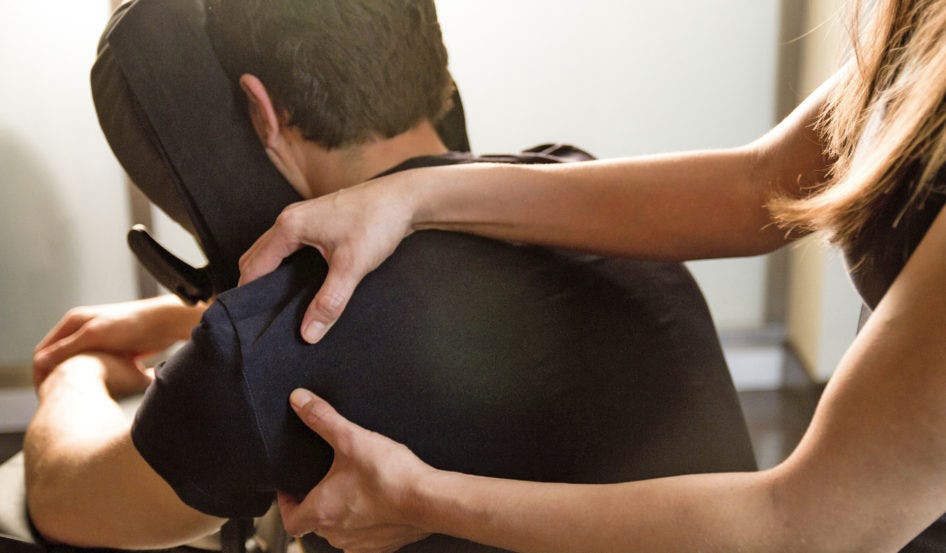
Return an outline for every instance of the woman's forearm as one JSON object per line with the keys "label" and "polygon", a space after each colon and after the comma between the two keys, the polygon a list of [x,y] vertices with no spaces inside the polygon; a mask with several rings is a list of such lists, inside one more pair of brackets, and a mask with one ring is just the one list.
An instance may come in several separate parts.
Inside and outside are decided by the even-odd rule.
{"label": "woman's forearm", "polygon": [[755,183],[756,155],[748,148],[557,165],[492,165],[438,168],[430,171],[414,192],[417,203],[413,225],[415,229],[432,228],[475,233],[495,238],[649,259],[676,260],[758,254],[784,244],[784,232],[772,226],[765,206],[771,191]]}
{"label": "woman's forearm", "polygon": [[427,531],[447,534],[520,552],[682,551],[759,552],[771,553],[784,550],[787,538],[768,473],[746,473],[691,475],[633,483],[600,485],[580,485],[516,482],[444,472],[426,482],[422,495],[415,502],[419,520],[428,524]]}
{"label": "woman's forearm", "polygon": [[833,85],[833,79],[825,83],[780,124],[750,145],[737,148],[578,163],[523,166],[510,165],[452,166],[403,173],[398,182],[398,194],[408,199],[414,229],[431,228],[477,233],[488,237],[650,259],[673,260],[751,255],[770,251],[787,242],[786,231],[774,226],[767,204],[776,197],[798,197],[823,184],[832,161],[826,157],[820,135],[814,128]]}

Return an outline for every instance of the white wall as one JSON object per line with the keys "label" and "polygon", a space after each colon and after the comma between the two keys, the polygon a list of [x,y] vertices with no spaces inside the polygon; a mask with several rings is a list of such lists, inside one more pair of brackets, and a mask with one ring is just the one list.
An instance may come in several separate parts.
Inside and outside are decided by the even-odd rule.
{"label": "white wall", "polygon": [[[793,245],[791,252],[792,273],[789,285],[788,338],[795,352],[815,381],[827,381],[855,336],[861,301],[848,276],[841,255],[836,249],[828,247],[823,236],[818,235],[804,239]],[[799,97],[809,94],[836,71],[845,52],[847,38],[844,23],[843,0],[808,0],[806,29],[811,30],[801,39],[802,53],[802,69],[799,82]]]}
{"label": "white wall", "polygon": [[841,253],[836,249],[827,247],[823,236],[817,235],[802,240],[792,246],[792,272],[789,284],[788,337],[794,351],[814,381],[824,382],[829,379],[855,336],[862,302],[849,279]]}
{"label": "white wall", "polygon": [[0,367],[28,364],[34,345],[70,305],[125,300],[134,296],[132,261],[123,240],[128,218],[122,173],[107,146],[96,121],[90,95],[88,74],[94,59],[98,38],[110,12],[108,0],[48,0],[43,2],[0,0],[0,74],[4,75],[0,96],[0,308]]}
{"label": "white wall", "polygon": [[[513,151],[542,142],[559,141],[574,143],[601,157],[739,145],[758,137],[774,123],[776,54],[778,35],[778,0],[590,0],[579,2],[560,0],[440,0],[437,4],[454,76],[463,96],[473,150],[480,153]],[[715,317],[721,328],[751,328],[762,324],[764,316],[765,259],[751,259],[699,262],[691,265],[709,299]]]}

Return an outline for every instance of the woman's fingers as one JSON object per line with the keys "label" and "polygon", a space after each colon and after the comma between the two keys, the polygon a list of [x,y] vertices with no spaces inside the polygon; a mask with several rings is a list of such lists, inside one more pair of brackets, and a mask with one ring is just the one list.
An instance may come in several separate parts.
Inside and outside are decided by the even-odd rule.
{"label": "woman's fingers", "polygon": [[[393,524],[382,524],[342,529],[338,526],[329,524],[337,518],[318,501],[325,497],[318,487],[301,503],[291,496],[281,492],[277,492],[277,501],[285,530],[292,536],[301,536],[313,532],[327,539],[334,547],[350,551],[370,551],[375,552],[393,551],[424,538],[429,534],[409,526]],[[316,508],[320,509],[318,514],[313,512]]]}
{"label": "woman's fingers", "polygon": [[359,282],[386,259],[410,231],[411,211],[406,200],[393,192],[389,177],[340,190],[328,195],[290,205],[279,215],[274,226],[265,232],[240,259],[240,285],[246,284],[276,269],[283,260],[304,246],[314,247],[322,254],[329,266],[327,277],[308,307],[302,323],[301,333],[306,342],[314,343],[322,339],[344,310]]}
{"label": "woman's fingers", "polygon": [[331,468],[318,485],[301,501],[282,493],[277,495],[285,529],[294,536],[314,532],[328,539],[335,547],[349,551],[387,552],[423,538],[428,534],[405,519],[406,508],[400,502],[409,495],[405,489],[423,475],[427,467],[404,446],[349,421],[324,400],[305,389],[295,389],[289,397],[292,408],[304,423],[333,447],[335,454]]}
{"label": "woman's fingers", "polygon": [[341,315],[359,283],[367,272],[356,270],[354,264],[340,260],[340,256],[333,256],[329,263],[328,273],[321,287],[310,304],[304,316],[301,330],[303,338],[310,343],[315,343],[322,339],[327,332]]}
{"label": "woman's fingers", "polygon": [[285,215],[290,212],[288,207],[277,219],[275,224],[262,235],[241,257],[239,261],[240,274],[239,285],[245,285],[276,269],[284,259],[302,247],[303,243],[299,239],[295,226],[299,224],[295,215],[289,218]]}
{"label": "woman's fingers", "polygon": [[301,503],[292,496],[283,492],[277,492],[277,501],[283,525],[286,532],[295,537],[301,536],[312,531],[305,520],[305,515],[300,507]]}
{"label": "woman's fingers", "polygon": [[344,418],[326,401],[305,389],[297,388],[290,394],[290,402],[294,410],[301,420],[311,429],[321,436],[336,451],[336,456],[340,454],[349,455],[352,434],[365,430]]}

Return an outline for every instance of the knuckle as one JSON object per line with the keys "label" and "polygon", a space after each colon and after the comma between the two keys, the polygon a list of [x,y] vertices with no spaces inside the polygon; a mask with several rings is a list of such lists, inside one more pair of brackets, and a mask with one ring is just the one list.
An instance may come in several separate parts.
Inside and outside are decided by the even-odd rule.
{"label": "knuckle", "polygon": [[293,536],[299,536],[309,531],[309,528],[304,528],[297,514],[293,511],[281,506],[281,514],[283,518],[283,527],[287,533]]}
{"label": "knuckle", "polygon": [[251,255],[249,251],[243,253],[240,257],[238,261],[238,266],[241,272],[245,270],[249,264],[251,259]]}
{"label": "knuckle", "polygon": [[86,308],[83,306],[79,306],[68,309],[64,315],[63,319],[69,321],[77,319],[84,317]]}
{"label": "knuckle", "polygon": [[338,517],[331,513],[323,509],[319,509],[312,512],[310,524],[313,528],[314,532],[324,537],[334,536],[337,540],[340,536],[339,532],[340,528]]}
{"label": "knuckle", "polygon": [[104,325],[95,321],[91,321],[85,325],[77,333],[77,338],[91,341],[95,341],[102,337],[107,331]]}
{"label": "knuckle", "polygon": [[369,257],[365,257],[364,249],[356,245],[347,248],[333,256],[329,267],[335,269],[335,279],[336,287],[351,291],[355,289],[360,281],[374,268]]}
{"label": "knuckle", "polygon": [[336,292],[325,292],[319,296],[315,303],[316,311],[321,314],[331,318],[335,318],[341,313],[345,300],[344,296]]}
{"label": "knuckle", "polygon": [[336,430],[335,439],[335,449],[343,454],[348,455],[352,452],[356,445],[357,437],[355,433],[351,428],[345,427]]}
{"label": "knuckle", "polygon": [[330,419],[333,414],[333,410],[328,404],[317,400],[313,400],[308,408],[308,414],[310,419],[321,421]]}
{"label": "knuckle", "polygon": [[303,223],[304,213],[302,209],[303,204],[297,202],[286,207],[277,217],[275,226],[283,233],[294,234],[296,229]]}

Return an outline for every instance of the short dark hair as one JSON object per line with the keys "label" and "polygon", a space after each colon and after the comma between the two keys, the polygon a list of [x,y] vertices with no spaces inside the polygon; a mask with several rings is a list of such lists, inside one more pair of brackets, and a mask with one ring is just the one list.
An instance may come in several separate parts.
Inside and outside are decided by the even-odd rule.
{"label": "short dark hair", "polygon": [[385,138],[395,137],[426,118],[435,124],[449,108],[454,84],[447,70],[447,57],[433,0],[207,0],[207,32],[222,64],[234,82],[244,73],[254,74],[265,84],[277,108],[288,116],[288,124],[299,128],[304,137],[330,149],[361,143],[376,135]]}

